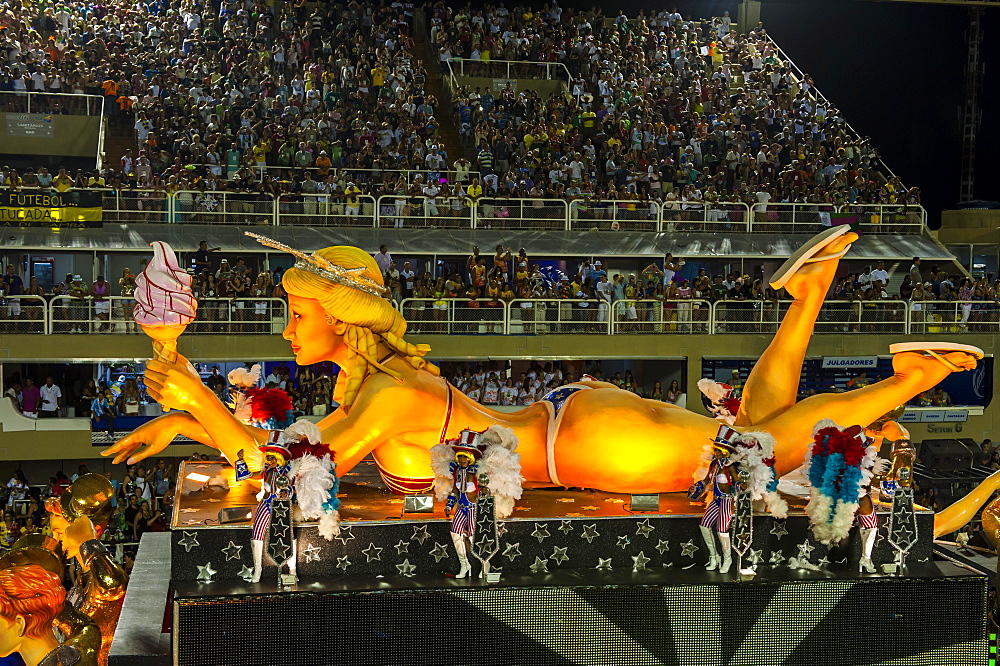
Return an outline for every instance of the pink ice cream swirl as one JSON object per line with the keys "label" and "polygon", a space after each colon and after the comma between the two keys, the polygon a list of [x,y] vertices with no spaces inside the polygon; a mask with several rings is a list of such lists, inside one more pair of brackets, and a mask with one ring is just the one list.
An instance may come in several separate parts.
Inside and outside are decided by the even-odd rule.
{"label": "pink ice cream swirl", "polygon": [[154,257],[136,279],[136,289],[134,295],[136,303],[133,316],[136,323],[147,326],[188,325],[195,319],[197,307],[197,302],[191,289],[193,278],[179,266],[175,253],[167,243],[157,241],[150,244],[154,249]]}

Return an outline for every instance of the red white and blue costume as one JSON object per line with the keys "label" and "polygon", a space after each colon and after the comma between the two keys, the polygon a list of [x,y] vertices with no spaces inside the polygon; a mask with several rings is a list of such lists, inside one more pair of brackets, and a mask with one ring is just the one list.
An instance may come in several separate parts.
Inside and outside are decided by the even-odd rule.
{"label": "red white and blue costume", "polygon": [[[711,480],[712,498],[707,507],[700,524],[700,528],[709,556],[706,568],[710,570],[718,569],[721,574],[728,573],[731,566],[731,542],[729,530],[733,512],[733,493],[738,482],[739,465],[731,457],[735,452],[734,440],[739,434],[727,425],[722,425],[710,445],[711,457],[707,475],[693,486],[689,494],[692,498],[699,498],[704,495],[706,481]],[[715,533],[718,533],[722,554],[721,560],[716,549]],[[723,491],[722,485],[728,486],[729,492]]]}

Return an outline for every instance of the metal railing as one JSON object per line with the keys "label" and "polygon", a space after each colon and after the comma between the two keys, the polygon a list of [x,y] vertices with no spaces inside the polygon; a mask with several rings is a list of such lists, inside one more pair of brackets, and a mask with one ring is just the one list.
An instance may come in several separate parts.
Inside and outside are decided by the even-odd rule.
{"label": "metal railing", "polygon": [[481,77],[514,81],[518,79],[533,79],[554,80],[558,78],[564,82],[568,89],[572,76],[565,64],[559,61],[553,62],[494,60],[485,61],[452,57],[447,61],[454,77]]}
{"label": "metal railing", "polygon": [[[822,306],[814,328],[815,334],[872,333],[894,333],[903,334],[908,332],[907,303],[902,301],[826,301]],[[792,301],[759,300],[723,300],[713,303],[713,333],[775,333]]]}
{"label": "metal railing", "polygon": [[[775,334],[792,301],[782,300],[722,300],[714,302],[697,299],[629,299],[610,302],[604,299],[516,298],[506,301],[483,298],[408,298],[394,304],[407,321],[410,334],[500,334],[523,335],[556,334]],[[832,300],[824,302],[813,329],[816,334],[874,333],[889,334],[1000,333],[1000,301],[868,301]],[[134,299],[120,296],[75,298],[68,296],[9,296],[0,300],[0,334],[142,333],[132,319]],[[197,318],[187,327],[187,334],[280,334],[287,323],[287,307],[283,299],[247,296],[235,298],[199,298]]]}
{"label": "metal railing", "polygon": [[[272,334],[282,332],[287,322],[287,305],[283,299],[247,296],[239,298],[199,298],[197,318],[186,328],[185,333],[202,334]],[[76,298],[69,296],[53,296],[47,305],[45,332],[54,334],[93,333],[142,333],[141,328],[133,321],[134,298],[118,296]]]}
{"label": "metal railing", "polygon": [[[919,233],[926,225],[926,210],[920,205],[884,204],[847,204],[843,205],[767,203],[750,206],[741,202],[690,202],[618,199],[586,199],[480,198],[473,204],[469,198],[442,195],[434,197],[389,194],[378,197],[359,193],[357,206],[349,205],[343,193],[318,194],[284,193],[276,196],[263,192],[180,190],[172,192],[155,188],[85,188],[101,191],[106,222],[199,224],[212,225],[241,224],[403,228],[410,227],[557,230],[610,230],[660,232],[750,232],[811,234],[837,223],[855,223],[864,233],[879,234]],[[19,190],[46,191],[42,187]]]}

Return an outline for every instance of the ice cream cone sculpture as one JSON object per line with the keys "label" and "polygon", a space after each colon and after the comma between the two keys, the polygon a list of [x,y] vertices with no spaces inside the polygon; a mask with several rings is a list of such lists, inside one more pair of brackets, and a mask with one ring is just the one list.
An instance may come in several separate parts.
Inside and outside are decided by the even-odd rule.
{"label": "ice cream cone sculpture", "polygon": [[193,278],[179,266],[175,253],[167,243],[157,241],[150,244],[154,249],[154,257],[136,279],[134,320],[154,342],[153,349],[156,358],[168,363],[177,362],[177,339],[196,316],[197,302],[191,288]]}

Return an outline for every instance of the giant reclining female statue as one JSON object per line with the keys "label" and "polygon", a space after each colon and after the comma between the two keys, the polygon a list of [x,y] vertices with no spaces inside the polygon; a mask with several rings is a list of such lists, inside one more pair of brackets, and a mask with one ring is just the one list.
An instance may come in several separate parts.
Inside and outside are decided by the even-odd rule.
{"label": "giant reclining female statue", "polygon": [[[719,421],[670,404],[646,399],[603,382],[585,381],[561,387],[532,405],[514,413],[500,413],[473,402],[441,378],[437,368],[423,358],[431,349],[405,341],[406,322],[384,297],[383,279],[373,258],[358,248],[343,246],[326,248],[309,255],[261,238],[264,243],[296,254],[296,265],[285,273],[283,285],[289,295],[290,321],[283,333],[301,366],[330,360],[341,367],[333,397],[342,406],[319,422],[325,444],[334,453],[342,475],[371,453],[386,484],[397,493],[428,492],[433,482],[429,449],[467,428],[481,431],[496,423],[513,429],[518,438],[523,472],[529,487],[570,486],[640,494],[686,490],[700,462],[703,444],[716,434]],[[893,376],[864,388],[841,394],[816,395],[796,403],[801,368],[814,325],[841,258],[858,236],[844,227],[834,227],[810,240],[778,270],[770,283],[777,288],[784,287],[794,298],[777,332],[747,379],[734,428],[769,431],[775,438],[778,475],[801,465],[816,422],[827,417],[841,424],[869,424],[921,392],[935,386],[950,373],[973,369],[983,352],[975,348],[947,343],[893,345]],[[171,364],[160,354],[147,365],[146,386],[151,396],[174,411],[145,424],[103,453],[131,463],[159,453],[179,434],[217,448],[232,462],[240,451],[255,453],[268,433],[238,422],[181,355]],[[262,462],[252,456],[246,460],[253,470]]]}

